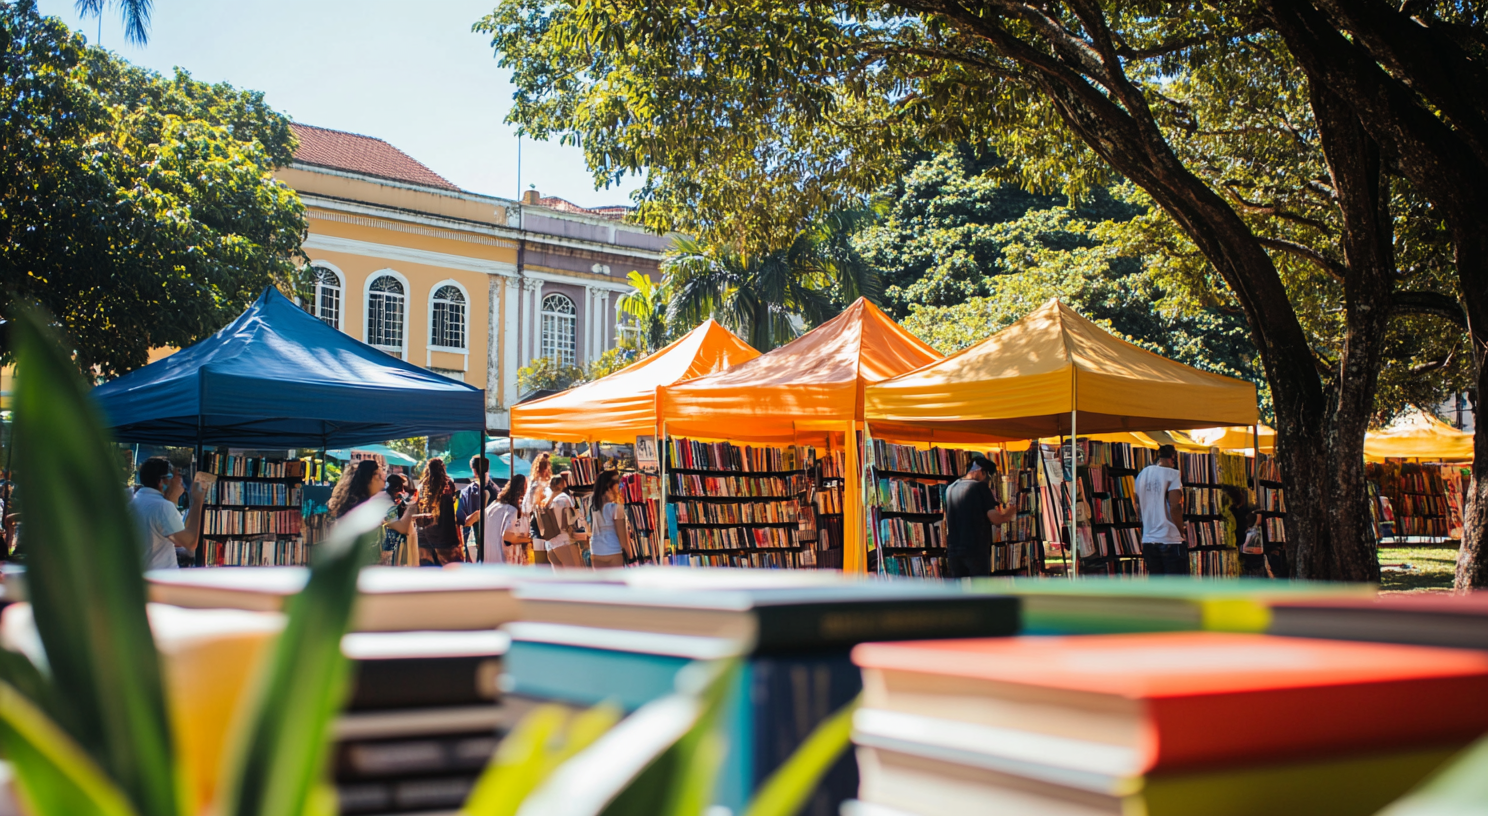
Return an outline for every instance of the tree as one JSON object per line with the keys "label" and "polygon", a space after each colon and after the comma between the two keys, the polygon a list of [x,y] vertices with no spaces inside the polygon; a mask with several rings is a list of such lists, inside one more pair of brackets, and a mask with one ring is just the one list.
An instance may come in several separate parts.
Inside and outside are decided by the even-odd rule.
{"label": "tree", "polygon": [[198,82],[180,70],[170,79],[132,66],[99,49],[89,48],[58,19],[40,17],[32,6],[0,5],[0,308],[0,318],[12,314],[17,300],[41,302],[76,342],[75,359],[84,371],[109,376],[144,365],[151,347],[190,345],[229,322],[270,284],[294,289],[297,276],[295,261],[306,227],[302,206],[293,190],[273,179],[271,170],[290,162],[295,144],[286,118],[266,105],[261,94]]}
{"label": "tree", "polygon": [[[871,5],[843,2],[792,4],[769,0],[653,4],[632,0],[506,0],[482,22],[518,88],[511,118],[539,139],[558,133],[582,145],[598,182],[646,169],[638,214],[653,226],[720,235],[737,230],[768,246],[784,225],[865,194],[904,156],[963,141],[983,143],[1012,162],[1006,176],[1037,192],[1062,191],[1075,198],[1124,179],[1139,188],[1151,215],[1134,220],[1148,241],[1169,238],[1173,254],[1197,259],[1170,270],[1191,277],[1190,295],[1242,315],[1271,387],[1281,468],[1293,489],[1287,552],[1297,574],[1314,578],[1374,580],[1379,570],[1364,533],[1363,436],[1370,420],[1396,298],[1395,189],[1378,136],[1328,83],[1296,81],[1298,62],[1274,31],[1275,19],[1245,4],[1056,2],[916,0]],[[1329,218],[1308,228],[1224,183],[1245,172],[1245,162],[1270,160],[1311,170],[1284,185],[1288,193],[1311,187]],[[1193,90],[1228,86],[1274,121],[1264,132],[1232,127],[1222,96],[1197,107],[1170,94],[1194,78]],[[1228,146],[1212,159],[1192,147],[1199,136]],[[1323,329],[1333,340],[1321,355],[1311,341]]]}
{"label": "tree", "polygon": [[[152,0],[118,0],[117,4],[125,27],[126,39],[136,45],[143,46],[147,44]],[[101,21],[105,8],[108,4],[107,0],[76,0],[76,9],[83,18],[91,16],[97,17]]]}
{"label": "tree", "polygon": [[833,211],[797,233],[782,248],[757,251],[707,243],[692,239],[680,239],[666,262],[666,284],[672,293],[668,312],[680,325],[691,326],[712,317],[761,351],[767,351],[792,340],[803,327],[812,327],[836,315],[843,307],[862,296],[877,302],[883,289],[877,273],[852,246],[851,238],[873,215],[869,210]]}
{"label": "tree", "polygon": [[669,290],[664,281],[655,284],[649,276],[633,270],[626,278],[635,291],[620,298],[620,309],[632,318],[638,335],[638,345],[648,354],[657,351],[669,342],[671,333],[667,322],[667,302],[669,298]]}

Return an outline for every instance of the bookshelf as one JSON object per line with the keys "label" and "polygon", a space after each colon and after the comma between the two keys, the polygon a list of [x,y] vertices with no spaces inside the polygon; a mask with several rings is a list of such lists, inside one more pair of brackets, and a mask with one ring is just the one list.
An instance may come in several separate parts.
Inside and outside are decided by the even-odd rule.
{"label": "bookshelf", "polygon": [[304,536],[303,499],[304,464],[299,461],[208,452],[204,454],[201,469],[217,478],[208,488],[202,506],[202,564],[206,566],[256,566],[301,565],[308,563],[308,544]]}
{"label": "bookshelf", "polygon": [[1274,570],[1286,560],[1269,558],[1271,554],[1283,550],[1287,541],[1285,522],[1287,514],[1285,488],[1278,463],[1274,457],[1263,453],[1259,453],[1254,465],[1258,468],[1259,493],[1255,496],[1257,508],[1261,518],[1262,534],[1268,562]]}
{"label": "bookshelf", "polygon": [[[937,578],[946,575],[946,547],[943,511],[946,487],[966,473],[975,451],[945,448],[921,449],[877,440],[873,441],[873,504],[871,520],[882,570],[887,574]],[[999,464],[998,482],[989,485],[998,499],[1019,509],[1013,521],[993,527],[992,567],[994,575],[1030,574],[1043,560],[1033,458],[1024,452],[994,452],[987,457]]]}
{"label": "bookshelf", "polygon": [[1245,456],[1220,452],[1216,447],[1205,453],[1180,452],[1178,464],[1183,485],[1185,513],[1185,539],[1188,545],[1190,575],[1209,577],[1238,577],[1241,571],[1238,547],[1234,545],[1237,521],[1232,514],[1227,518],[1224,487],[1229,486],[1244,490],[1247,486],[1247,469]]}
{"label": "bookshelf", "polygon": [[1126,443],[1086,440],[1078,441],[1084,464],[1077,465],[1077,484],[1078,494],[1076,531],[1079,539],[1080,574],[1138,575],[1144,573],[1141,548],[1141,519],[1134,500],[1136,477],[1140,470],[1155,461],[1155,451]]}
{"label": "bookshelf", "polygon": [[808,494],[800,509],[799,537],[804,547],[811,552],[818,569],[841,569],[843,565],[844,544],[845,540],[843,531],[845,483],[844,475],[845,457],[843,451],[830,451],[810,463],[814,450],[807,448],[802,451],[807,458],[809,479]]}
{"label": "bookshelf", "polygon": [[1447,538],[1450,531],[1453,509],[1448,497],[1446,482],[1437,466],[1388,461],[1383,463],[1369,465],[1365,476],[1378,482],[1380,493],[1386,498],[1393,513],[1393,535],[1396,539],[1411,537]]}
{"label": "bookshelf", "polygon": [[664,529],[661,525],[660,477],[642,473],[631,473],[622,477],[622,488],[625,498],[625,512],[635,556],[627,555],[627,564],[659,564],[664,550]]}
{"label": "bookshelf", "polygon": [[665,516],[671,548],[667,563],[686,566],[722,566],[780,568],[816,567],[815,550],[802,542],[802,504],[812,489],[814,454],[811,448],[738,446],[727,443],[706,443],[675,437],[665,441],[667,492]]}

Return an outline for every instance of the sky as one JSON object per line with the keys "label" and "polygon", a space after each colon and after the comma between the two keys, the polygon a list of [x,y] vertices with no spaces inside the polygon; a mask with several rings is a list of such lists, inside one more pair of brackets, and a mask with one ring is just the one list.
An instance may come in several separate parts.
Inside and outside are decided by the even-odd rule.
{"label": "sky", "polygon": [[[140,48],[127,43],[116,7],[106,10],[100,32],[97,18],[80,19],[73,0],[38,0],[41,12],[61,17],[88,37],[136,64],[167,73],[180,66],[200,80],[263,91],[269,104],[299,122],[377,137],[391,143],[463,189],[510,198],[518,196],[517,140],[514,129],[502,122],[511,105],[510,72],[498,67],[488,36],[471,32],[471,25],[491,11],[497,0],[438,0],[416,3],[381,0],[253,0],[231,3],[220,0],[154,0],[149,44]],[[596,191],[579,149],[524,139],[521,151],[521,189],[535,188],[588,207],[627,203],[639,180]]]}

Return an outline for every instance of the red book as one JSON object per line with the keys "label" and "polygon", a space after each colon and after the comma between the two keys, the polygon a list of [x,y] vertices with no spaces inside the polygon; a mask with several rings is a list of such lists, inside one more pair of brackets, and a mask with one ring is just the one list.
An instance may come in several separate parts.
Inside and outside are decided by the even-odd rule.
{"label": "red book", "polygon": [[1207,632],[1069,637],[1030,637],[859,645],[852,658],[864,671],[865,707],[1078,741],[1127,756],[1120,764],[1133,773],[1203,766],[1238,760],[1258,761],[1466,742],[1488,730],[1488,654],[1471,651]]}

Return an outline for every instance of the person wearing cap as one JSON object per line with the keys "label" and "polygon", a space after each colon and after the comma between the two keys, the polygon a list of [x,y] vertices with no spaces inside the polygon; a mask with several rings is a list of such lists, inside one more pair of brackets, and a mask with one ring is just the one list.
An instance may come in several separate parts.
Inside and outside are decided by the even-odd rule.
{"label": "person wearing cap", "polygon": [[997,475],[996,465],[985,457],[974,456],[965,476],[948,486],[943,511],[946,534],[947,560],[947,577],[956,578],[991,576],[992,525],[1006,523],[1016,515],[1016,509],[1002,506],[990,488],[989,481]]}
{"label": "person wearing cap", "polygon": [[1183,533],[1183,497],[1181,475],[1176,466],[1177,456],[1174,446],[1169,444],[1158,449],[1158,462],[1143,469],[1135,481],[1135,498],[1142,522],[1142,554],[1148,575],[1190,575],[1188,555]]}

